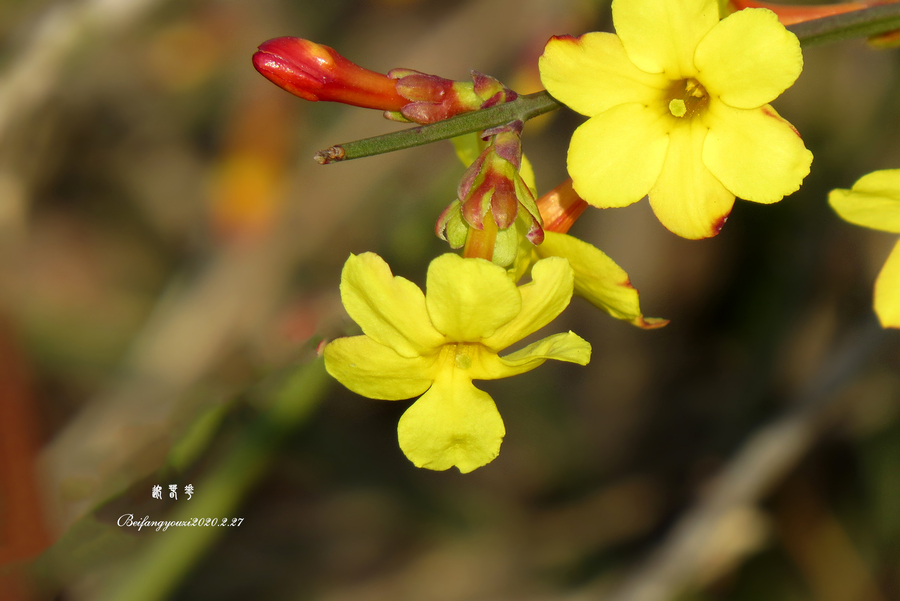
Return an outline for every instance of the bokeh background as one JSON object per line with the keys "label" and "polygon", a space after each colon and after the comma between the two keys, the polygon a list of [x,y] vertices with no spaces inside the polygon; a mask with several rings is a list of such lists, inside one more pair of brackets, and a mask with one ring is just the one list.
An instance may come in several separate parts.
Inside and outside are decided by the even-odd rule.
{"label": "bokeh background", "polygon": [[[900,168],[900,50],[873,51],[860,40],[806,50],[804,74],[775,107],[800,130],[816,161],[801,191],[771,207],[739,201],[723,232],[712,241],[682,241],[659,225],[645,201],[626,209],[587,212],[572,231],[623,265],[641,294],[644,314],[672,319],[666,328],[647,332],[614,320],[577,298],[551,330],[573,329],[594,345],[589,367],[549,363],[524,376],[483,385],[495,398],[509,430],[498,460],[468,475],[414,469],[396,446],[396,423],[409,403],[364,400],[326,378],[314,352],[318,341],[356,331],[341,307],[337,288],[341,266],[350,252],[377,251],[403,276],[422,284],[429,259],[448,249],[433,234],[434,220],[452,198],[462,170],[449,142],[322,168],[310,159],[319,148],[400,128],[374,112],[295,99],[255,73],[249,58],[263,40],[288,34],[315,40],[376,71],[406,67],[464,80],[471,68],[494,75],[523,94],[541,89],[535,62],[550,35],[612,29],[609,2],[581,0],[79,0],[3,0],[0,9],[0,594],[2,600],[246,600],[771,600],[876,601],[900,598],[900,338],[880,330],[871,310],[872,284],[896,237],[842,223],[826,204],[827,192],[876,169]],[[524,143],[542,194],[564,179],[567,138],[583,118],[564,110],[528,123]],[[240,526],[153,529],[116,526],[124,514],[152,519],[243,518]],[[155,484],[163,485],[165,501],[150,498]]]}

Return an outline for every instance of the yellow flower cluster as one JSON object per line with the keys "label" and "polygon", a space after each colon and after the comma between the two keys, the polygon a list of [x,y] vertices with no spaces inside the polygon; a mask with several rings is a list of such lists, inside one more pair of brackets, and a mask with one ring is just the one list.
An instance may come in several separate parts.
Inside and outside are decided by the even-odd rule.
{"label": "yellow flower cluster", "polygon": [[[628,206],[646,196],[662,224],[676,234],[693,240],[717,235],[738,197],[758,203],[775,203],[799,188],[813,160],[796,130],[768,105],[797,80],[803,65],[799,42],[768,9],[745,9],[720,20],[717,0],[612,0],[616,32],[552,38],[539,61],[542,81],[552,96],[589,118],[573,134],[566,161],[574,190],[590,205],[603,208]],[[443,471],[453,466],[466,473],[495,459],[506,431],[493,400],[472,381],[504,378],[531,370],[550,359],[587,365],[591,346],[572,332],[552,335],[502,357],[500,352],[551,322],[567,306],[574,291],[616,317],[643,328],[659,327],[667,321],[644,317],[628,275],[597,248],[550,228],[538,247],[517,232],[518,246],[509,245],[509,270],[482,259],[443,255],[429,265],[425,293],[410,281],[394,276],[382,258],[370,253],[349,258],[342,273],[341,296],[348,313],[361,327],[364,335],[334,340],[324,350],[327,371],[354,392],[373,399],[396,400],[419,397],[402,416],[398,429],[400,448],[416,466]],[[900,169],[865,175],[849,190],[834,190],[828,198],[833,208],[848,222],[900,234]],[[874,308],[885,327],[900,327],[900,241],[877,278]],[[457,139],[459,156],[469,165],[481,149],[475,137],[466,144]],[[532,190],[534,177],[524,156],[514,172]],[[530,271],[532,281],[519,287],[514,282]]]}

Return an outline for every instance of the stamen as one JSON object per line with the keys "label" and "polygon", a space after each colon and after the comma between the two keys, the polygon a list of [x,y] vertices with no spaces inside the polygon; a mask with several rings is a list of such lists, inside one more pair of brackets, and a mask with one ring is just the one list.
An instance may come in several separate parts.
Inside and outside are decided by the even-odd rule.
{"label": "stamen", "polygon": [[705,109],[709,101],[708,93],[700,82],[693,78],[683,80],[675,81],[669,89],[669,98],[668,109],[673,116],[679,118],[690,118],[696,115]]}

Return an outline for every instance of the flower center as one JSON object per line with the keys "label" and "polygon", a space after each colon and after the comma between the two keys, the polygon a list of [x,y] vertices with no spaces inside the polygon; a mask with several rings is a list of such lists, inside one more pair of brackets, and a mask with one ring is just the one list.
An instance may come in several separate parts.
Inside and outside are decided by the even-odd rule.
{"label": "flower center", "polygon": [[471,352],[472,350],[468,344],[456,344],[455,362],[456,367],[463,370],[468,370],[472,364],[472,359]]}
{"label": "flower center", "polygon": [[675,81],[669,88],[667,96],[669,99],[668,107],[671,114],[676,117],[681,118],[691,118],[698,114],[705,109],[709,101],[709,97],[707,91],[699,81],[693,78]]}
{"label": "flower center", "polygon": [[481,345],[477,343],[457,342],[452,342],[442,345],[439,361],[444,369],[457,369],[465,371],[471,369],[474,363],[479,360]]}

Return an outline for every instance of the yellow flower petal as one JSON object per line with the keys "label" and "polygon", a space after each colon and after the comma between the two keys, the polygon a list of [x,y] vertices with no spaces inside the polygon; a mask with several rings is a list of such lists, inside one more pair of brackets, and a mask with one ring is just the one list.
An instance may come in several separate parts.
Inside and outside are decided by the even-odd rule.
{"label": "yellow flower petal", "polygon": [[376,342],[366,335],[337,339],[326,345],[324,353],[326,371],[349,389],[363,396],[374,399],[391,400],[408,399],[422,394],[431,386],[434,369],[435,357],[403,357],[391,349]]}
{"label": "yellow flower petal", "polygon": [[664,226],[677,235],[691,239],[699,239],[715,236],[719,232],[731,210],[734,202],[734,195],[725,188],[704,165],[700,158],[708,129],[696,118],[673,128],[670,133],[670,143],[662,173],[649,194],[650,202],[655,214]]}
{"label": "yellow flower petal", "polygon": [[649,73],[664,73],[672,79],[695,77],[694,52],[699,42],[719,21],[717,0],[614,0],[612,4],[613,19],[617,33],[622,41],[629,58],[641,69]]}
{"label": "yellow flower petal", "polygon": [[616,318],[627,321],[641,328],[649,329],[661,327],[667,324],[668,320],[650,317],[646,319],[641,313],[638,291],[632,286],[627,273],[599,249],[572,236],[546,231],[543,243],[535,248],[537,254],[544,257],[551,256],[566,257],[575,274],[574,287],[575,293]]}
{"label": "yellow flower petal", "polygon": [[508,277],[504,269],[483,259],[469,258],[465,259],[449,252],[433,260],[428,268],[426,304],[431,320],[436,328],[451,341],[462,341],[475,342],[491,335],[499,328],[512,320],[521,310],[521,296],[515,285]]}
{"label": "yellow flower petal", "polygon": [[780,23],[775,13],[766,9],[745,9],[732,14],[715,26],[696,48],[695,63],[699,72],[698,77],[708,92],[733,107],[749,109],[759,107],[772,101],[794,83],[802,71],[803,61],[799,40]]}
{"label": "yellow flower petal", "polygon": [[496,351],[501,350],[545,326],[558,316],[569,304],[573,290],[573,270],[564,258],[554,257],[538,261],[532,268],[532,282],[519,287],[522,300],[521,311],[508,323],[499,329],[491,336],[484,339],[483,344]]}
{"label": "yellow flower petal", "polygon": [[882,195],[900,201],[900,169],[891,169],[887,170],[881,170],[870,173],[860,178],[852,187],[853,191],[874,195]]}
{"label": "yellow flower petal", "polygon": [[539,62],[541,80],[551,95],[574,110],[588,116],[593,116],[620,104],[631,102],[641,102],[648,104],[657,100],[668,85],[668,80],[662,74],[651,74],[637,68],[629,59],[619,38],[612,33],[586,33],[578,38],[570,36],[553,37],[547,44]]}
{"label": "yellow flower petal", "polygon": [[493,380],[515,376],[533,370],[549,359],[585,365],[590,361],[591,347],[589,343],[570,331],[549,336],[542,339],[506,356],[502,357],[486,350],[472,361],[465,375],[474,380]]}
{"label": "yellow flower petal", "polygon": [[[589,364],[591,353],[591,345],[574,333],[570,332],[556,334],[542,339],[511,354],[503,357],[497,357],[504,369],[497,369],[494,378],[502,378],[521,374],[536,368],[549,359],[585,365]],[[493,379],[487,377],[478,379]]]}
{"label": "yellow flower petal", "polygon": [[809,172],[813,154],[806,148],[798,133],[768,105],[758,109],[736,109],[713,99],[702,119],[709,127],[702,155],[704,164],[731,193],[746,200],[763,203],[773,203],[798,190],[803,180]]}
{"label": "yellow flower petal", "polygon": [[485,144],[477,133],[469,133],[450,139],[453,145],[457,156],[466,168],[475,161],[483,150]]}
{"label": "yellow flower petal", "polygon": [[523,181],[534,196],[537,189],[535,181],[535,176],[533,167],[527,157],[523,154],[521,158],[521,165],[519,173]]}
{"label": "yellow flower petal", "polygon": [[401,417],[398,428],[399,444],[404,453],[416,466],[436,470],[445,470],[455,466],[463,473],[467,473],[492,461],[498,454],[505,430],[502,420],[492,399],[488,394],[476,388],[468,378],[457,370],[447,370],[422,397],[417,400]]}
{"label": "yellow flower petal", "polygon": [[669,142],[667,132],[671,119],[666,116],[661,105],[648,107],[634,102],[614,107],[590,119],[575,130],[569,148],[567,162],[574,189],[588,203],[599,208],[622,207],[632,204],[645,196],[659,177]]}
{"label": "yellow flower petal", "polygon": [[874,308],[883,327],[900,328],[900,240],[891,252],[876,280],[874,294]]}
{"label": "yellow flower petal", "polygon": [[850,223],[888,232],[900,233],[900,169],[873,172],[864,176],[854,184],[852,190],[837,189],[830,192],[829,203],[842,218]]}
{"label": "yellow flower petal", "polygon": [[351,255],[343,268],[340,287],[343,305],[352,319],[362,328],[363,332],[375,341],[391,348],[404,357],[415,357],[442,344],[445,339],[432,325],[427,312],[423,293],[415,284],[401,277],[394,277],[385,261],[375,253],[364,253],[360,255]]}

